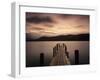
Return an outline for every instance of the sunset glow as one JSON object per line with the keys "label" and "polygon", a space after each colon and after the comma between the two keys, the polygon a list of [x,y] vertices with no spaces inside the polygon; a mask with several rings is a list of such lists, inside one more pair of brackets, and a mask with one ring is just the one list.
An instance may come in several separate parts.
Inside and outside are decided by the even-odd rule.
{"label": "sunset glow", "polygon": [[26,33],[30,34],[34,37],[47,36],[52,36],[63,35],[76,34],[80,34],[89,33],[89,16],[87,15],[79,15],[59,14],[43,13],[28,13],[27,11],[26,16]]}

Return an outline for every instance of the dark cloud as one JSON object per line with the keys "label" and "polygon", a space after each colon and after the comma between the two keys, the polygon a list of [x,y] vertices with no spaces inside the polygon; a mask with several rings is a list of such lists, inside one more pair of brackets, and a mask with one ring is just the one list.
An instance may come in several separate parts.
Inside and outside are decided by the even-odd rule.
{"label": "dark cloud", "polygon": [[55,22],[52,17],[53,16],[51,16],[46,13],[33,13],[27,12],[26,15],[26,22],[29,23],[39,24],[44,23],[42,24],[47,23],[54,23]]}
{"label": "dark cloud", "polygon": [[26,22],[29,22],[37,24],[42,23],[53,23],[54,22],[50,17],[46,16],[47,17],[43,17],[33,16],[35,17],[26,18]]}
{"label": "dark cloud", "polygon": [[44,30],[44,28],[38,27],[32,27],[32,29],[37,30]]}
{"label": "dark cloud", "polygon": [[89,24],[90,19],[89,16],[90,15],[83,15],[85,16],[81,16],[79,20],[80,21],[84,21]]}
{"label": "dark cloud", "polygon": [[79,17],[81,18],[79,19],[85,20],[89,20],[89,15],[84,15]]}
{"label": "dark cloud", "polygon": [[58,15],[60,17],[58,18],[64,19],[68,19],[76,17],[80,17],[82,15],[78,15],[68,14],[62,14]]}
{"label": "dark cloud", "polygon": [[33,12],[35,13],[30,12],[26,12],[26,18],[30,18],[31,17],[44,15],[46,13],[42,14],[44,13],[37,13]]}
{"label": "dark cloud", "polygon": [[67,18],[71,16],[71,13],[70,15],[68,14],[59,14],[61,15],[57,15],[61,18]]}
{"label": "dark cloud", "polygon": [[62,14],[58,16],[63,19],[74,18],[78,18],[82,19],[87,20],[89,19],[89,15],[79,15],[67,14]]}
{"label": "dark cloud", "polygon": [[47,23],[43,25],[49,27],[54,27],[53,24]]}
{"label": "dark cloud", "polygon": [[30,23],[26,23],[26,26],[31,26],[31,24]]}

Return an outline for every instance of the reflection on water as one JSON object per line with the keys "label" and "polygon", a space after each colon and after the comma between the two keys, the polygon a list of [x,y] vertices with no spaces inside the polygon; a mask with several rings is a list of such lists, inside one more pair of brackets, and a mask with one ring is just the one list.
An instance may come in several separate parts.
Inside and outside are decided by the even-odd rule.
{"label": "reflection on water", "polygon": [[29,67],[40,66],[40,53],[44,53],[44,65],[47,66],[48,66],[53,56],[53,47],[58,43],[65,43],[67,47],[67,50],[69,53],[70,60],[72,65],[76,64],[75,63],[75,57],[74,52],[77,48],[79,51],[79,64],[89,64],[89,41],[39,41],[35,42],[33,41],[29,41],[27,42],[26,43],[26,63],[27,65],[25,66]]}

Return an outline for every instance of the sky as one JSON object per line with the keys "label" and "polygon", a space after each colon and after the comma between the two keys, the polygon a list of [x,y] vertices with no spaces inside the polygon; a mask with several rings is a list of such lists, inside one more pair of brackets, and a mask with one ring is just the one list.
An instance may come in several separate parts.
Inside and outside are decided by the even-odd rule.
{"label": "sky", "polygon": [[54,36],[62,35],[66,35],[73,34],[71,35],[82,34],[89,33],[89,15],[83,15],[67,14],[60,14],[56,13],[58,14],[52,13],[40,13],[26,12],[26,33],[32,37],[37,38],[41,37],[42,36],[47,36],[47,37],[51,36],[49,37]]}

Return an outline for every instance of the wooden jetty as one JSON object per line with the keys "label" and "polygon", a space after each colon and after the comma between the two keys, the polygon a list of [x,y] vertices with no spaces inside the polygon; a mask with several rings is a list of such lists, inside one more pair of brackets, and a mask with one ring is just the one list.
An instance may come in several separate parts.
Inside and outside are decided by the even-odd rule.
{"label": "wooden jetty", "polygon": [[[67,65],[65,64],[70,65],[70,62],[68,54],[66,45],[64,44],[57,44],[53,49],[53,57],[50,63],[51,66],[56,65]],[[66,54],[66,52],[67,52],[67,53]],[[66,55],[67,55],[67,56],[66,57]]]}

